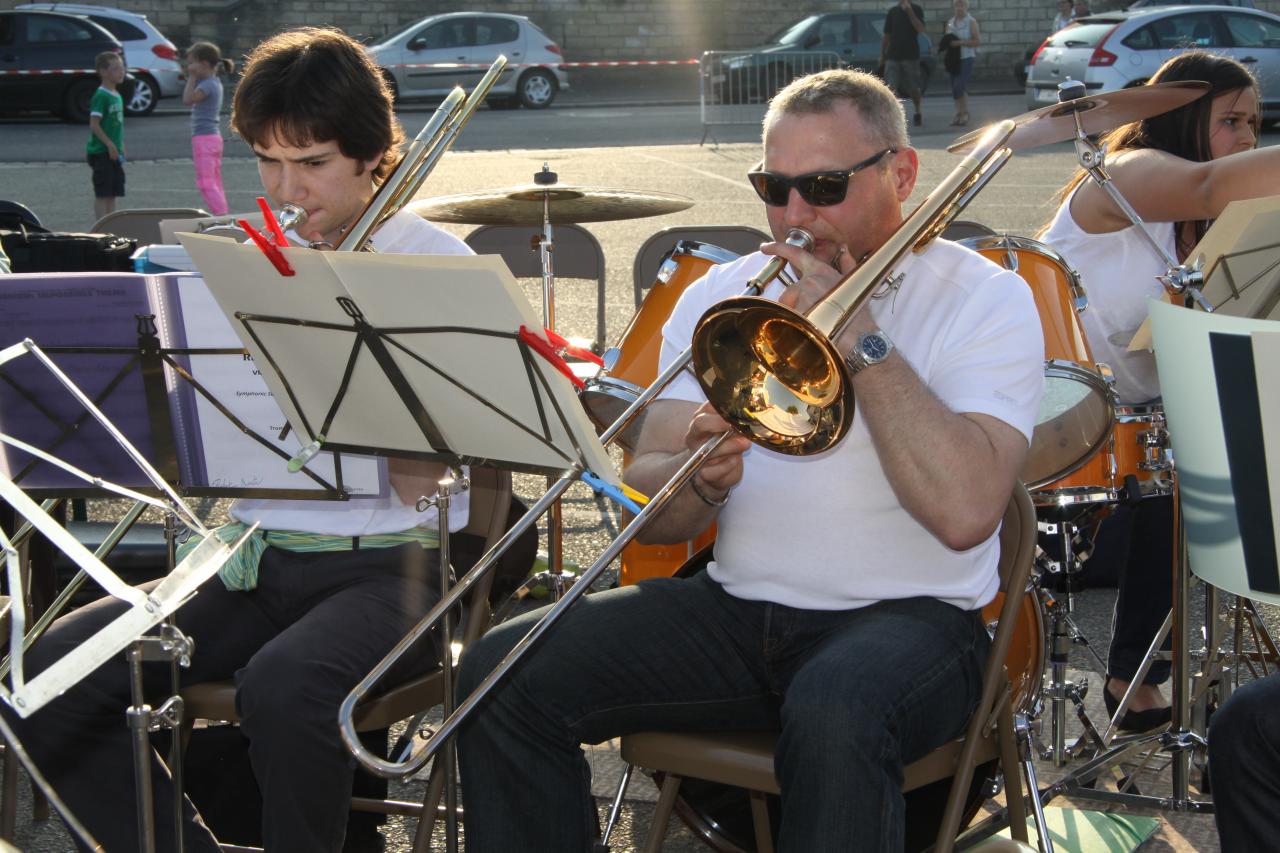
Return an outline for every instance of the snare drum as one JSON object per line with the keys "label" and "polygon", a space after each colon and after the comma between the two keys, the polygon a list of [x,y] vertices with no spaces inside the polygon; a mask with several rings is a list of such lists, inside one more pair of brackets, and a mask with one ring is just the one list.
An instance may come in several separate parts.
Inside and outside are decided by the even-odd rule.
{"label": "snare drum", "polygon": [[1044,392],[1026,464],[1021,477],[1033,493],[1075,471],[1097,456],[1110,434],[1114,420],[1109,372],[1095,364],[1082,326],[1077,315],[1087,307],[1087,298],[1078,276],[1061,255],[1047,245],[1031,239],[1009,235],[970,238],[958,242],[1019,275],[1031,287],[1042,326],[1045,343],[1045,381]]}
{"label": "snare drum", "polygon": [[[1129,498],[1167,495],[1172,493],[1172,463],[1163,407],[1157,404],[1138,406],[1115,406],[1115,426],[1103,452],[1097,454],[1074,472],[1050,484],[1032,497],[1038,506],[1063,506],[1117,502]],[[1137,480],[1138,494],[1128,495],[1126,489],[1127,479],[1130,475]]]}
{"label": "snare drum", "polygon": [[[661,262],[653,287],[614,348],[605,354],[605,371],[588,381],[580,396],[589,416],[600,431],[610,426],[657,376],[663,327],[684,291],[714,265],[734,260],[739,256],[714,245],[692,241],[679,241]],[[619,582],[624,586],[651,577],[670,577],[695,553],[715,541],[715,530],[713,526],[690,542],[658,545],[631,542],[623,549]],[[619,437],[616,443],[624,449],[624,468],[630,461],[642,420],[642,414]]]}
{"label": "snare drum", "polygon": [[[657,376],[662,337],[661,331],[683,292],[712,266],[737,259],[737,255],[714,245],[695,241],[679,241],[662,261],[654,283],[640,308],[622,334],[617,345],[604,355],[605,365],[601,374],[587,381],[579,397],[589,416],[600,432],[613,423]],[[642,417],[638,417],[614,442],[628,452],[633,452]]]}

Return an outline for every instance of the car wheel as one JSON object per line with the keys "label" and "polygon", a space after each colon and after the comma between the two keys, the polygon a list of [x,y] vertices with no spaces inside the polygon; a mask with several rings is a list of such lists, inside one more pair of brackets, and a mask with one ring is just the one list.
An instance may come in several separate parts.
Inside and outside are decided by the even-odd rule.
{"label": "car wheel", "polygon": [[518,97],[521,104],[525,107],[531,109],[545,109],[553,102],[558,90],[558,85],[555,79],[549,72],[539,69],[535,69],[525,73],[520,79],[517,88]]}
{"label": "car wheel", "polygon": [[127,116],[146,116],[155,110],[159,99],[159,88],[155,80],[148,75],[137,75],[132,95],[126,102],[124,106],[124,111]]}
{"label": "car wheel", "polygon": [[65,120],[75,123],[87,123],[90,116],[90,104],[92,97],[98,86],[98,80],[89,78],[82,78],[75,81],[65,90],[60,114]]}

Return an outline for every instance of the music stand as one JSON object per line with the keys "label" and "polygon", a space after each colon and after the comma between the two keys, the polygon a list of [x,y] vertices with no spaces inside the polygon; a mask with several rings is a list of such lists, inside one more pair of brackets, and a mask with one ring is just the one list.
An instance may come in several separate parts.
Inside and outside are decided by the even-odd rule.
{"label": "music stand", "polygon": [[1204,283],[1202,291],[1217,313],[1237,317],[1280,319],[1280,239],[1280,195],[1230,202],[1189,256],[1189,261],[1203,266]]}
{"label": "music stand", "polygon": [[[213,576],[252,531],[229,546],[210,533],[161,475],[76,385],[47,355],[28,339],[0,350],[0,365],[28,355],[51,374],[77,403],[113,438],[164,499],[156,499],[97,477],[9,435],[0,435],[0,440],[103,490],[169,511],[204,540],[149,593],[127,585],[6,476],[0,476],[0,496],[115,598],[130,606],[120,615],[32,679],[26,679],[24,669],[25,618],[21,605],[13,608],[10,640],[11,690],[0,684],[0,697],[22,718],[27,718],[129,646],[133,702],[127,712],[133,734],[140,837],[148,851],[154,849],[155,833],[149,761],[151,723],[154,719],[171,728],[176,745],[181,715],[180,700],[168,702],[154,712],[141,698],[141,663],[144,658],[185,661],[191,653],[191,641],[166,623],[159,637],[143,637],[145,633],[163,622]],[[9,538],[0,532],[10,592],[21,602],[25,591],[17,551]],[[15,750],[49,797],[64,815],[70,814],[21,748]],[[181,792],[175,785],[175,828],[181,840]],[[67,824],[92,847],[97,845],[72,815]],[[18,741],[6,724],[4,735],[15,745]]]}

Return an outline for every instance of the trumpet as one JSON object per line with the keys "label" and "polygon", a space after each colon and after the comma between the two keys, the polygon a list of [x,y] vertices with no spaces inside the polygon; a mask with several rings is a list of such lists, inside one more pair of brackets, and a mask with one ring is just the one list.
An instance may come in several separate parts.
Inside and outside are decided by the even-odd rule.
{"label": "trumpet", "polygon": [[[532,646],[593,583],[649,521],[664,508],[731,432],[713,437],[700,446],[575,583],[463,702],[437,726],[423,747],[402,761],[392,761],[379,757],[362,746],[354,722],[355,709],[402,656],[438,624],[500,558],[580,477],[581,468],[570,469],[524,514],[425,617],[351,690],[339,708],[339,727],[344,742],[360,764],[372,773],[389,778],[404,778],[418,771],[442,748],[473,709]],[[640,415],[643,409],[688,367],[692,359],[692,348],[685,348],[600,436],[603,445],[612,444]],[[785,268],[785,262],[771,263],[747,284],[743,296],[762,292]],[[786,243],[808,249],[813,246],[813,235],[798,227],[788,233]]]}
{"label": "trumpet", "polygon": [[879,249],[838,283],[831,293],[803,315],[773,301],[754,297],[736,297],[712,306],[698,322],[693,340],[694,373],[709,401],[738,433],[763,446],[790,455],[809,455],[830,448],[841,440],[852,424],[856,404],[845,361],[832,342],[908,250],[922,252],[1004,164],[1013,152],[1005,145],[1016,125],[1007,119],[991,127],[970,152]]}

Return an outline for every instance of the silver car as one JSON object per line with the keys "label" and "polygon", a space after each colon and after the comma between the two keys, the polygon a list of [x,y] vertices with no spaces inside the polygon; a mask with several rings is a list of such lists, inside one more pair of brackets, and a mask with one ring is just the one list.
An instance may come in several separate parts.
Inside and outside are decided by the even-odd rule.
{"label": "silver car", "polygon": [[420,20],[368,48],[377,63],[382,67],[398,98],[432,98],[445,96],[455,84],[471,90],[498,54],[504,54],[510,62],[486,101],[493,108],[524,106],[531,109],[548,108],[560,90],[569,88],[568,75],[558,66],[565,61],[560,47],[527,18],[516,15],[466,12],[435,15]]}
{"label": "silver car", "polygon": [[1068,78],[1083,82],[1088,93],[1111,91],[1145,83],[1168,58],[1188,49],[1203,49],[1234,58],[1250,69],[1259,82],[1263,120],[1270,122],[1280,121],[1280,17],[1261,10],[1213,5],[1185,5],[1089,15],[1047,38],[1033,56],[1025,89],[1028,107],[1033,109],[1057,102],[1057,86]]}

